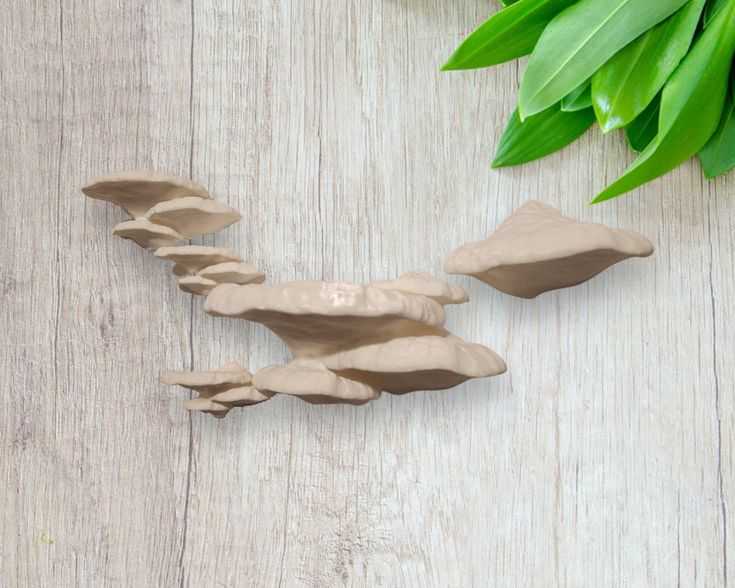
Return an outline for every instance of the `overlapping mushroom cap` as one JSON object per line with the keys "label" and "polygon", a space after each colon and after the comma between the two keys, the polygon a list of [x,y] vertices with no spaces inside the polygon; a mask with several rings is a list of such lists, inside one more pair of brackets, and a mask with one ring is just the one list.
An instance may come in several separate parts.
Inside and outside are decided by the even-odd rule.
{"label": "overlapping mushroom cap", "polygon": [[420,390],[434,390],[451,388],[469,379],[493,376],[504,373],[507,369],[504,361],[492,350],[481,345],[467,342],[451,335],[445,336],[404,337],[347,350],[322,358],[324,365],[344,377],[364,382],[380,390],[398,394]]}
{"label": "overlapping mushroom cap", "polygon": [[653,253],[653,246],[644,236],[634,231],[611,229],[600,224],[581,222],[562,216],[558,210],[541,202],[532,201],[525,204],[502,224],[494,234],[485,240],[467,244],[452,252],[446,261],[445,272],[452,274],[466,274],[477,278],[504,292],[526,298],[533,298],[546,291],[575,285],[588,280],[615,263],[631,257],[647,257]]}
{"label": "overlapping mushroom cap", "polygon": [[469,301],[469,295],[462,288],[441,281],[421,270],[413,270],[395,279],[374,281],[369,285],[380,288],[399,291],[426,296],[443,305],[456,304],[462,304]]}
{"label": "overlapping mushroom cap", "polygon": [[219,285],[211,291],[205,302],[205,311],[214,316],[240,318],[261,323],[273,331],[287,343],[296,357],[316,357],[368,342],[380,341],[398,337],[446,333],[442,327],[446,318],[442,306],[428,298],[370,286],[330,282],[300,281],[274,285]]}
{"label": "overlapping mushroom cap", "polygon": [[113,234],[124,239],[129,239],[146,249],[154,251],[162,247],[176,246],[184,237],[169,227],[152,223],[144,217],[139,219],[131,220],[120,222],[113,229]]}
{"label": "overlapping mushroom cap", "polygon": [[272,395],[263,392],[252,386],[252,374],[243,367],[236,363],[228,363],[213,371],[170,371],[163,374],[160,380],[166,385],[178,385],[199,392],[199,397],[188,401],[187,410],[206,412],[220,418],[224,417],[231,408],[256,404],[268,400]]}
{"label": "overlapping mushroom cap", "polygon": [[196,197],[185,197],[158,203],[147,211],[145,218],[156,224],[168,226],[186,238],[193,238],[218,231],[242,219],[240,213],[228,206],[215,200]]}
{"label": "overlapping mushroom cap", "polygon": [[227,262],[238,262],[242,260],[238,255],[227,249],[215,247],[192,245],[186,245],[175,247],[162,247],[155,252],[156,257],[165,260],[174,262],[174,266],[172,272],[178,276],[185,275],[188,273],[196,273],[206,267]]}
{"label": "overlapping mushroom cap", "polygon": [[104,175],[95,178],[87,185],[82,188],[83,193],[92,198],[108,201],[121,207],[136,219],[143,217],[148,210],[158,203],[180,198],[195,196],[201,198],[209,198],[209,194],[203,186],[191,180],[164,173],[151,171],[128,171]]}
{"label": "overlapping mushroom cap", "polygon": [[255,386],[260,390],[297,396],[307,402],[318,404],[343,403],[359,405],[378,398],[380,394],[379,390],[365,383],[344,378],[329,370],[319,360],[297,359],[287,364],[268,366],[256,372],[253,381]]}

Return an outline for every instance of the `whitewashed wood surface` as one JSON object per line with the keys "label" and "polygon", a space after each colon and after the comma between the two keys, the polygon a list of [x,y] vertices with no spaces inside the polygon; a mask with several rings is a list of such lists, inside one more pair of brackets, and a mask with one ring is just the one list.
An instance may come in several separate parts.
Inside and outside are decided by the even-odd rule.
{"label": "whitewashed wood surface", "polygon": [[[735,295],[732,176],[707,185],[694,162],[628,197],[592,208],[585,202],[631,160],[621,137],[591,133],[557,156],[520,168],[492,172],[488,162],[515,100],[522,63],[469,73],[440,73],[437,69],[462,38],[497,8],[490,0],[77,1],[0,0],[0,510],[0,583],[4,586],[508,586],[723,586],[734,582]],[[384,398],[365,407],[312,406],[284,396],[221,421],[184,411],[185,391],[165,389],[157,380],[163,369],[207,369],[235,359],[255,369],[288,358],[283,343],[260,326],[210,318],[150,254],[110,234],[123,211],[83,197],[78,188],[94,175],[125,169],[155,169],[192,177],[244,214],[244,221],[200,242],[236,249],[274,280],[318,279],[366,282],[418,268],[439,274],[446,254],[461,243],[486,237],[521,202],[536,197],[577,218],[640,230],[658,246],[654,258],[623,263],[585,285],[524,302],[466,278],[451,279],[471,291],[471,303],[449,310],[449,326],[460,336],[489,345],[509,361],[508,374],[445,391]]]}

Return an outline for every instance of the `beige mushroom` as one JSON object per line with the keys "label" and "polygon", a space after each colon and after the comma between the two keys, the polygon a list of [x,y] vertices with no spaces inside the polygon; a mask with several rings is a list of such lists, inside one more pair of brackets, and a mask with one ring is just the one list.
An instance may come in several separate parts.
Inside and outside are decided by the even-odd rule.
{"label": "beige mushroom", "polygon": [[274,396],[270,393],[265,393],[252,386],[241,386],[216,393],[208,398],[212,401],[231,406],[246,406],[263,402]]}
{"label": "beige mushroom", "polygon": [[129,239],[135,242],[139,245],[149,250],[156,250],[162,247],[177,245],[184,237],[169,227],[152,223],[143,217],[139,219],[124,221],[116,225],[113,229],[113,234],[124,239]]}
{"label": "beige mushroom", "polygon": [[288,364],[269,366],[258,371],[254,376],[253,381],[256,389],[296,396],[307,402],[316,404],[345,403],[359,405],[378,398],[381,394],[377,389],[364,383],[347,379],[328,370],[319,361],[298,359]]}
{"label": "beige mushroom", "polygon": [[206,413],[216,417],[216,418],[221,419],[225,417],[232,407],[228,405],[215,402],[207,398],[199,397],[188,401],[185,406],[187,410]]}
{"label": "beige mushroom", "polygon": [[422,295],[430,298],[443,305],[456,304],[462,304],[469,301],[469,295],[461,288],[438,280],[422,270],[413,270],[396,279],[375,281],[370,284],[375,287]]}
{"label": "beige mushroom", "polygon": [[265,273],[248,264],[243,262],[226,262],[219,264],[208,266],[199,271],[198,275],[202,277],[217,283],[226,283],[242,285],[247,284],[259,284],[265,282]]}
{"label": "beige mushroom", "polygon": [[217,284],[217,282],[204,278],[199,275],[195,275],[191,276],[184,276],[179,279],[178,284],[180,289],[185,292],[197,295],[207,295]]}
{"label": "beige mushroom", "polygon": [[452,252],[447,260],[444,270],[451,274],[467,274],[483,281],[501,291],[524,298],[533,298],[544,292],[583,283],[612,265],[630,257],[647,257],[653,253],[653,246],[642,234],[628,230],[610,229],[601,224],[581,222],[562,216],[558,210],[540,202],[532,201],[525,204],[504,222],[496,232],[486,240],[468,244]]}
{"label": "beige mushroom", "polygon": [[484,346],[464,341],[456,337],[425,336],[400,338],[344,351],[322,358],[324,365],[343,377],[364,382],[380,390],[395,394],[400,394],[420,390],[434,390],[451,388],[469,379],[493,376],[504,373],[507,369],[504,361],[495,352]]}
{"label": "beige mushroom", "polygon": [[429,298],[374,287],[342,283],[301,281],[274,285],[245,285],[223,284],[213,288],[205,302],[205,311],[214,316],[240,318],[262,323],[285,341],[296,357],[316,357],[362,344],[408,336],[446,334],[443,327],[445,316],[443,307]]}
{"label": "beige mushroom", "polygon": [[177,385],[187,388],[208,396],[230,389],[248,385],[252,382],[252,374],[246,369],[238,364],[233,362],[211,371],[166,371],[161,378],[162,383],[168,386]]}
{"label": "beige mushroom", "polygon": [[241,261],[240,257],[231,251],[226,249],[214,247],[193,245],[185,245],[176,247],[163,247],[157,250],[155,255],[163,260],[171,261],[175,264],[172,271],[175,275],[180,276],[192,273],[196,273],[208,266],[230,262],[237,262]]}
{"label": "beige mushroom", "polygon": [[154,223],[170,227],[187,238],[194,238],[204,234],[216,232],[236,222],[242,218],[238,212],[225,204],[214,200],[197,197],[187,197],[158,203],[147,211],[146,218]]}
{"label": "beige mushroom", "polygon": [[158,203],[175,199],[194,196],[202,198],[210,198],[205,188],[199,184],[188,179],[153,171],[128,171],[95,177],[87,186],[82,188],[83,193],[89,197],[111,202],[121,207],[136,219],[142,218],[150,208]]}

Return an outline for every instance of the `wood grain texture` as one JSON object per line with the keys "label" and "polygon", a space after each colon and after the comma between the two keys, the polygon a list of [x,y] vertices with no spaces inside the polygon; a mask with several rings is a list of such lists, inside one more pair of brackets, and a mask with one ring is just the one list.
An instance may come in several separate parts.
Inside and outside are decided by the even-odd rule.
{"label": "wood grain texture", "polygon": [[[521,63],[467,73],[438,73],[443,58],[493,9],[481,1],[390,0],[210,1],[0,1],[0,327],[0,498],[0,577],[4,586],[725,586],[735,578],[735,448],[735,299],[733,178],[706,183],[694,162],[627,197],[591,209],[584,202],[622,170],[629,159],[622,137],[590,133],[569,149],[540,162],[495,173],[488,162],[515,101]],[[485,237],[524,200],[538,197],[574,217],[640,230],[658,245],[655,258],[622,263],[585,285],[524,302],[467,279],[457,279],[472,295],[470,304],[449,310],[449,325],[459,336],[489,345],[509,361],[509,374],[446,391],[384,398],[365,407],[311,406],[285,396],[219,421],[183,410],[184,392],[165,390],[157,380],[163,369],[210,368],[235,359],[255,369],[287,358],[283,344],[260,326],[209,318],[151,255],[110,235],[123,212],[83,197],[78,187],[97,173],[146,167],[192,177],[244,214],[244,221],[200,243],[233,248],[274,280],[329,279],[364,282],[418,268],[439,274],[446,254],[461,243]]]}

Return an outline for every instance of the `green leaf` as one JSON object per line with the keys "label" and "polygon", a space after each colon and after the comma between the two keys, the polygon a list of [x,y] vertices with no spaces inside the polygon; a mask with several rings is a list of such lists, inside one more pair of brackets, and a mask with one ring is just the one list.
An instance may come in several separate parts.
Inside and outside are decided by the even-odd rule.
{"label": "green leaf", "polygon": [[521,122],[517,109],[513,114],[502,137],[492,166],[496,168],[521,164],[546,156],[564,147],[578,138],[595,122],[594,111],[590,108],[573,112],[563,112],[558,104]]}
{"label": "green leaf", "polygon": [[625,126],[636,118],[656,96],[688,51],[706,0],[690,0],[683,8],[663,22],[649,30],[617,53],[595,73],[592,79],[592,98],[597,118],[603,133]]}
{"label": "green leaf", "polygon": [[522,119],[541,111],[556,103],[590,77],[616,53],[639,36],[681,8],[688,0],[580,0],[552,20],[537,43],[526,69],[520,88],[520,111]]}
{"label": "green leaf", "polygon": [[633,151],[640,152],[644,150],[656,137],[658,130],[658,121],[660,110],[661,98],[660,94],[656,96],[640,115],[625,127],[625,131],[629,146]]}
{"label": "green leaf", "polygon": [[592,107],[592,101],[590,80],[588,80],[562,99],[561,104],[561,110],[568,112],[573,112]]}
{"label": "green leaf", "polygon": [[698,155],[706,177],[711,180],[718,176],[726,173],[735,168],[735,104],[733,100],[734,87],[728,96],[718,129]]}
{"label": "green leaf", "polygon": [[441,69],[446,70],[457,70],[487,67],[509,61],[531,53],[543,31],[552,18],[578,0],[520,0],[496,13],[468,37],[464,41]]}
{"label": "green leaf", "polygon": [[618,196],[667,173],[697,153],[708,141],[717,129],[722,115],[735,46],[735,1],[730,1],[717,15],[705,30],[665,86],[662,95],[658,135],[621,177],[595,198],[592,202],[600,202]]}
{"label": "green leaf", "polygon": [[704,16],[703,23],[705,27],[708,26],[716,14],[724,7],[728,0],[708,0],[708,2],[704,12]]}

